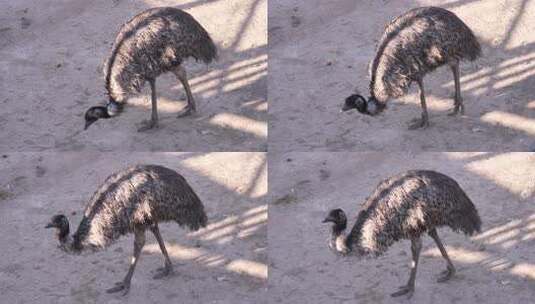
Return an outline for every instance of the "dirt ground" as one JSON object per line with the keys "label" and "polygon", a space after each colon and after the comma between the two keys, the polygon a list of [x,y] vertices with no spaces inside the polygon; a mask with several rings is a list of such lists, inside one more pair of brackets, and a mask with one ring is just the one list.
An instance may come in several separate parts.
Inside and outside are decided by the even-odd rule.
{"label": "dirt ground", "polygon": [[[86,0],[64,1],[0,0],[0,107],[0,140],[3,151],[119,151],[265,151],[267,147],[267,49],[267,0],[186,0],[182,1],[150,0],[127,1],[123,0]],[[148,85],[143,94],[130,100],[130,105],[120,117],[99,122],[83,133],[84,120],[83,115],[89,107],[106,102],[103,67],[120,26],[136,14],[148,8],[157,6],[172,6],[189,12],[207,29],[219,49],[219,60],[207,66],[190,59],[186,64],[193,93],[198,105],[198,115],[177,120],[176,115],[186,104],[185,92],[174,76],[168,74],[158,78],[156,85],[159,98],[160,129],[137,133],[140,121],[150,118],[150,95]]]}
{"label": "dirt ground", "polygon": [[[426,0],[380,1],[354,1],[290,0],[292,1],[270,1],[269,24],[269,74],[268,79],[270,106],[269,132],[270,138],[270,149],[280,151],[423,151],[535,151],[535,99],[533,92],[535,81],[535,1],[521,0],[475,1],[470,0],[430,1]],[[408,121],[420,117],[421,110],[415,84],[407,96],[389,102],[387,110],[376,118],[362,115],[354,110],[344,113],[339,112],[345,98],[356,90],[365,96],[369,95],[368,64],[373,58],[377,41],[389,21],[411,8],[430,5],[440,6],[455,12],[475,33],[483,48],[483,57],[475,62],[461,64],[461,83],[466,111],[464,116],[450,117],[445,114],[452,108],[453,80],[449,67],[440,69],[424,78],[431,127],[425,130],[408,131]]]}
{"label": "dirt ground", "polygon": [[[498,303],[531,303],[535,297],[535,206],[535,153],[424,153],[420,154],[402,153],[318,153],[303,153],[269,154],[269,189],[269,293],[271,303]],[[361,204],[382,179],[409,169],[431,169],[447,174],[458,182],[475,204],[483,221],[482,233],[471,238],[453,232],[446,227],[438,231],[457,270],[456,276],[447,283],[436,283],[436,277],[447,266],[431,238],[424,238],[421,258],[416,279],[416,290],[410,302],[404,298],[391,298],[390,294],[406,283],[409,273],[410,241],[396,242],[382,257],[375,259],[337,256],[327,248],[327,241],[330,237],[330,226],[321,223],[329,210],[340,207],[348,213],[348,226],[352,226]]]}
{"label": "dirt ground", "polygon": [[[262,153],[134,153],[119,156],[114,153],[60,153],[5,153],[0,159],[0,241],[3,256],[0,260],[0,292],[3,303],[242,303],[266,303],[267,284],[267,208],[265,197],[267,190],[266,154]],[[108,294],[104,291],[125,276],[133,249],[133,235],[124,237],[104,251],[71,256],[57,248],[58,242],[53,231],[43,228],[55,213],[65,213],[70,219],[72,230],[78,226],[85,203],[109,174],[135,163],[155,163],[174,169],[185,177],[204,203],[209,220],[209,226],[194,233],[187,231],[172,223],[161,224],[160,229],[177,274],[164,280],[153,280],[154,270],[163,265],[163,259],[156,241],[150,233],[133,277],[130,293],[124,297],[118,294]]]}

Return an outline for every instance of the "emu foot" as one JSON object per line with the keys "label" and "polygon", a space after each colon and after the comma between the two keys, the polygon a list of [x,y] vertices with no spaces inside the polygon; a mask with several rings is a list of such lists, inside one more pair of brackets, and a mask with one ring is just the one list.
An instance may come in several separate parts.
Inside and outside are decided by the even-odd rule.
{"label": "emu foot", "polygon": [[426,118],[422,118],[420,119],[413,119],[410,123],[408,128],[409,130],[413,130],[421,128],[427,128],[429,125],[428,119]]}
{"label": "emu foot", "polygon": [[121,291],[123,291],[122,295],[124,296],[124,295],[128,294],[130,287],[130,283],[128,282],[129,283],[122,281],[121,282],[117,282],[114,287],[111,288],[106,290],[107,293],[113,293]]}
{"label": "emu foot", "polygon": [[173,267],[171,266],[166,266],[164,267],[159,268],[155,271],[157,272],[153,277],[153,279],[157,279],[155,280],[161,279],[170,275],[173,274]]}
{"label": "emu foot", "polygon": [[445,282],[451,279],[455,273],[455,268],[452,268],[448,267],[448,269],[442,272],[437,280],[438,284],[439,283]]}
{"label": "emu foot", "polygon": [[141,122],[141,126],[139,127],[137,131],[140,132],[144,132],[154,128],[158,128],[158,121],[152,120],[145,120]]}
{"label": "emu foot", "polygon": [[186,108],[181,111],[177,114],[177,118],[181,118],[187,116],[189,116],[195,113],[196,113],[196,111],[193,107],[187,106]]}
{"label": "emu foot", "polygon": [[407,295],[407,298],[411,298],[413,294],[414,290],[414,288],[413,286],[405,285],[406,286],[401,286],[398,291],[391,294],[391,297],[396,297],[404,295]]}

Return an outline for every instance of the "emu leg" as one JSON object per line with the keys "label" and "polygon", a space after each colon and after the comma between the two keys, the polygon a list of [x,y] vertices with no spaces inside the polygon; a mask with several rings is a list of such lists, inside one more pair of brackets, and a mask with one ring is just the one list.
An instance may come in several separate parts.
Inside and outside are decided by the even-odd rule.
{"label": "emu leg", "polygon": [[422,245],[421,239],[419,237],[417,238],[411,239],[411,244],[412,260],[410,276],[408,282],[405,286],[401,286],[397,292],[391,294],[392,297],[395,297],[407,294],[407,297],[410,298],[414,291],[415,280],[417,269],[419,257]]}
{"label": "emu leg", "polygon": [[428,233],[434,240],[442,255],[447,262],[447,270],[443,271],[440,276],[437,280],[439,283],[448,281],[455,273],[455,268],[448,255],[446,250],[438,236],[436,229],[432,228]]}
{"label": "emu leg", "polygon": [[176,71],[174,73],[178,79],[179,79],[183,86],[185,90],[187,97],[187,105],[185,109],[180,112],[179,113],[177,117],[178,118],[182,117],[187,116],[196,112],[196,105],[188,82],[186,70],[181,66],[174,70]]}
{"label": "emu leg", "polygon": [[143,120],[142,125],[138,130],[138,132],[141,132],[146,131],[153,128],[157,128],[158,126],[158,121],[157,104],[157,100],[155,84],[155,80],[154,79],[149,81],[151,89],[151,101],[152,105],[151,120],[149,121],[144,121]]}
{"label": "emu leg", "polygon": [[452,74],[453,72],[455,86],[454,107],[453,111],[448,115],[452,116],[455,115],[459,113],[464,114],[464,108],[463,101],[461,96],[461,92],[459,76],[459,63],[457,60],[455,63],[451,64]]}
{"label": "emu leg", "polygon": [[156,279],[160,279],[166,276],[167,276],[173,272],[173,269],[171,261],[166,250],[164,242],[159,231],[158,225],[154,224],[151,228],[151,230],[155,236],[157,240],[162,253],[164,255],[165,261],[164,267],[158,269],[158,273],[152,278]]}
{"label": "emu leg", "polygon": [[409,129],[413,130],[414,129],[420,128],[424,128],[429,126],[427,109],[426,105],[425,94],[424,89],[423,82],[421,79],[417,81],[419,88],[421,105],[422,109],[422,115],[420,120],[416,119],[416,121],[409,126]]}
{"label": "emu leg", "polygon": [[123,281],[116,283],[114,287],[107,290],[108,293],[114,293],[123,290],[123,295],[125,295],[129,292],[131,279],[135,270],[136,265],[139,259],[141,251],[145,243],[145,232],[142,230],[136,230],[135,232],[134,251],[130,267]]}

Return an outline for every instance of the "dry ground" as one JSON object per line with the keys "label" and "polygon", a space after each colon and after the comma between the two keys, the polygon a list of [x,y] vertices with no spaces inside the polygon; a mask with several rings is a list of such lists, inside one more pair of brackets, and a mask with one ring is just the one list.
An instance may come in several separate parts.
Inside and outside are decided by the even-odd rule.
{"label": "dry ground", "polygon": [[[462,0],[437,1],[421,0],[386,1],[353,1],[291,0],[270,2],[269,23],[269,74],[268,78],[270,106],[269,132],[270,148],[279,151],[367,151],[371,150],[392,151],[535,151],[535,98],[533,92],[535,85],[535,0],[504,0],[492,1]],[[483,57],[474,63],[464,63],[461,67],[461,82],[467,115],[452,118],[446,115],[452,107],[453,79],[449,68],[440,69],[424,78],[431,126],[426,130],[409,131],[407,127],[410,120],[420,116],[421,111],[416,88],[412,88],[409,95],[390,102],[387,110],[378,117],[364,116],[354,111],[338,113],[345,98],[356,89],[368,97],[368,64],[373,58],[377,41],[389,21],[411,8],[429,5],[439,6],[452,10],[472,28],[483,47]]]}
{"label": "dry ground", "polygon": [[[269,193],[269,293],[271,303],[437,303],[532,303],[535,296],[535,214],[535,153],[424,153],[420,154],[352,153],[318,153],[301,153],[270,154]],[[389,295],[408,280],[410,257],[410,241],[397,242],[381,258],[360,260],[355,257],[339,257],[326,248],[331,226],[320,223],[329,210],[339,207],[346,211],[350,228],[354,222],[360,205],[382,179],[407,169],[434,169],[456,179],[477,207],[483,222],[482,233],[469,239],[444,227],[438,231],[457,269],[457,275],[447,283],[436,283],[436,277],[445,267],[445,263],[431,238],[425,238],[416,280],[416,291],[411,301],[401,298],[392,299]]]}
{"label": "dry ground", "polygon": [[[4,303],[126,303],[266,303],[267,289],[267,206],[264,201],[268,189],[265,153],[190,153],[186,154],[164,153],[132,153],[127,156],[118,156],[113,153],[80,153],[12,153],[0,158],[0,243],[2,254],[0,261],[0,294]],[[43,228],[54,213],[65,213],[71,219],[71,230],[77,227],[87,200],[109,174],[135,163],[155,163],[175,169],[185,177],[204,203],[209,220],[209,226],[194,233],[182,229],[175,223],[160,224],[160,228],[177,274],[164,280],[153,280],[154,270],[163,265],[163,258],[153,234],[147,233],[147,242],[133,278],[130,293],[124,297],[118,294],[108,294],[104,291],[125,276],[133,247],[133,235],[124,237],[104,251],[77,256],[67,254],[60,250],[53,231]]]}
{"label": "dry ground", "polygon": [[[267,0],[185,0],[181,1],[161,0],[85,0],[65,1],[0,0],[0,130],[0,142],[4,151],[46,151],[50,150],[73,151],[87,150],[116,151],[264,151],[267,147],[267,52]],[[88,131],[82,132],[84,124],[83,115],[86,109],[106,101],[102,68],[120,26],[142,10],[158,6],[173,6],[189,12],[206,28],[219,48],[220,60],[207,66],[190,60],[186,64],[193,92],[198,104],[198,115],[176,120],[176,114],[186,103],[184,91],[174,76],[168,75],[158,78],[156,86],[159,97],[160,129],[137,133],[138,123],[150,117],[150,94],[147,87],[141,96],[130,100],[131,104],[119,118],[96,122]]]}

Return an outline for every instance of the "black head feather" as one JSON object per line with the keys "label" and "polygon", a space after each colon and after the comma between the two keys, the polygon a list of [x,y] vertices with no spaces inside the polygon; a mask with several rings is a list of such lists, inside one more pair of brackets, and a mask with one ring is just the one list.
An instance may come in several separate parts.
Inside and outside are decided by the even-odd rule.
{"label": "black head feather", "polygon": [[356,94],[352,94],[354,95],[351,95],[345,99],[345,102],[342,108],[342,111],[347,111],[355,108],[361,113],[367,113],[367,104],[366,100],[363,96]]}
{"label": "black head feather", "polygon": [[380,103],[373,97],[369,97],[367,101],[362,95],[354,94],[346,98],[342,111],[347,111],[353,109],[357,109],[361,113],[369,115],[376,115],[384,109],[384,105]]}
{"label": "black head feather", "polygon": [[64,240],[69,234],[70,231],[69,226],[69,222],[66,216],[62,214],[58,214],[58,215],[53,216],[50,221],[45,227],[46,228],[56,228],[58,231],[58,235],[60,239],[60,240]]}
{"label": "black head feather", "polygon": [[84,130],[87,130],[89,126],[101,118],[109,118],[110,116],[107,111],[107,108],[103,106],[96,106],[88,109],[85,114],[85,125]]}
{"label": "black head feather", "polygon": [[325,223],[330,222],[334,223],[334,227],[335,227],[337,231],[342,231],[346,229],[347,225],[347,218],[344,211],[341,209],[334,209],[329,212],[329,213],[326,218],[321,222]]}

